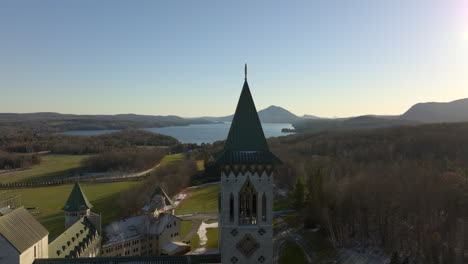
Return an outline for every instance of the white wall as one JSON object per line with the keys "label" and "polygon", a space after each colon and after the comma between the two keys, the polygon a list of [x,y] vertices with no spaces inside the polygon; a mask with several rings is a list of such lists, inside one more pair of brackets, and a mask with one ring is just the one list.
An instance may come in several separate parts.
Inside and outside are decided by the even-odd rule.
{"label": "white wall", "polygon": [[1,235],[0,236],[0,263],[10,264],[18,264],[19,262],[19,254],[17,250]]}
{"label": "white wall", "polygon": [[[222,263],[231,263],[231,258],[235,256],[238,260],[237,263],[259,263],[258,258],[262,255],[265,259],[265,263],[271,263],[273,252],[273,230],[272,226],[273,210],[273,173],[267,174],[265,171],[260,174],[247,171],[244,174],[239,172],[236,176],[232,171],[227,174],[223,172],[221,174],[221,201],[220,224],[219,240],[221,257]],[[258,223],[254,225],[239,225],[238,218],[238,194],[247,179],[249,179],[254,186],[257,193],[257,207]],[[243,237],[247,233],[251,234],[256,241],[260,243],[260,247],[250,257],[246,258],[241,252],[236,249],[236,245]],[[267,200],[267,221],[261,220],[262,206],[262,197],[265,192]],[[231,192],[234,197],[234,221],[231,222],[229,216],[230,211],[229,206]],[[265,232],[262,236],[258,232],[262,227]],[[231,233],[234,228],[238,232],[234,237]]]}
{"label": "white wall", "polygon": [[[46,236],[43,238],[20,255],[20,260],[19,264],[32,264],[35,259],[36,258],[48,258],[48,236]],[[34,250],[36,250],[36,256],[35,258],[34,255]]]}
{"label": "white wall", "polygon": [[[160,234],[159,239],[159,249],[161,250],[164,246],[170,242],[180,241],[181,239],[180,233],[181,229],[181,221],[178,217],[173,217],[169,224],[172,227],[164,229],[164,231]],[[173,236],[175,235],[174,234],[178,233],[178,235]],[[171,238],[171,234],[173,235]]]}

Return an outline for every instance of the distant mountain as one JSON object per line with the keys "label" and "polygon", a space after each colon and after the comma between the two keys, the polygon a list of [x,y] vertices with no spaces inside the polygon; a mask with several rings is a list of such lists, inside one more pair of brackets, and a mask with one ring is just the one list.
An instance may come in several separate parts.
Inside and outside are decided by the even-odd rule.
{"label": "distant mountain", "polygon": [[401,119],[418,121],[423,122],[429,123],[452,122],[461,122],[468,121],[468,98],[458,100],[446,103],[428,102],[430,103],[419,103],[414,105],[407,111],[402,115],[401,114]]}
{"label": "distant mountain", "polygon": [[[257,112],[262,123],[292,123],[302,119],[302,118],[297,116],[289,111],[281,107],[273,105]],[[199,117],[202,119],[217,122],[232,122],[233,114],[228,116],[218,117]]]}
{"label": "distant mountain", "polygon": [[360,130],[371,129],[395,126],[400,126],[405,125],[407,126],[419,124],[419,122],[408,120],[397,119],[393,117],[389,118],[385,118],[376,116],[368,115],[364,115],[366,116],[361,116],[349,118],[331,119],[303,119],[292,124],[297,132],[318,132],[325,131],[348,130]]}

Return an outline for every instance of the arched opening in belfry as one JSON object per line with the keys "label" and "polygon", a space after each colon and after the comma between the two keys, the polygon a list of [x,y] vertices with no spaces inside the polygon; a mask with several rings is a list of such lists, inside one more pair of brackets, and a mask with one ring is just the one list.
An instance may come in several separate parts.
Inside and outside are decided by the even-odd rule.
{"label": "arched opening in belfry", "polygon": [[267,220],[267,202],[266,195],[267,194],[263,193],[262,200],[262,220],[265,221]]}
{"label": "arched opening in belfry", "polygon": [[239,192],[239,224],[257,224],[257,193],[253,185],[248,178]]}
{"label": "arched opening in belfry", "polygon": [[233,222],[234,220],[234,197],[232,193],[230,195],[229,208],[230,212],[229,210],[230,221]]}

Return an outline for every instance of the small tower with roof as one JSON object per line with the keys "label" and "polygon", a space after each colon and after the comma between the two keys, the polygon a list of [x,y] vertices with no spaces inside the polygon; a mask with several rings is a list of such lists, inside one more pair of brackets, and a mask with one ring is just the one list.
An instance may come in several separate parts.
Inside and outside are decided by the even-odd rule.
{"label": "small tower with roof", "polygon": [[157,186],[154,191],[149,201],[148,202],[142,209],[143,214],[150,216],[153,218],[158,218],[160,214],[174,214],[175,206],[171,199],[170,198],[163,189],[159,186]]}
{"label": "small tower with roof", "polygon": [[224,149],[216,161],[221,169],[220,217],[219,221],[220,227],[219,237],[220,249],[222,263],[273,263],[273,258],[273,167],[281,162],[269,149],[247,81],[247,66],[245,66],[245,80]]}
{"label": "small tower with roof", "polygon": [[83,217],[85,216],[89,217],[91,213],[90,209],[93,207],[86,197],[81,187],[81,186],[76,182],[69,196],[65,205],[62,210],[65,212],[65,229],[67,229]]}

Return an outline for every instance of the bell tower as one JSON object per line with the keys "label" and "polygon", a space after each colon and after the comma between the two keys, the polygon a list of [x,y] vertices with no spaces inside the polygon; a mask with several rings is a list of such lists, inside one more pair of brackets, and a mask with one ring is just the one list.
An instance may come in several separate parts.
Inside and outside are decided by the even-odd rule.
{"label": "bell tower", "polygon": [[273,166],[282,162],[269,150],[250,90],[247,81],[247,66],[245,66],[245,80],[235,113],[225,145],[216,162],[220,166],[221,170],[220,217],[219,222],[220,226],[219,239],[221,257],[222,263],[228,264],[245,263],[272,263],[273,253]]}
{"label": "bell tower", "polygon": [[90,217],[91,211],[89,210],[93,207],[84,194],[82,189],[79,183],[75,183],[75,184],[70,194],[68,199],[62,210],[64,211],[65,215],[65,230],[67,229],[83,217]]}

